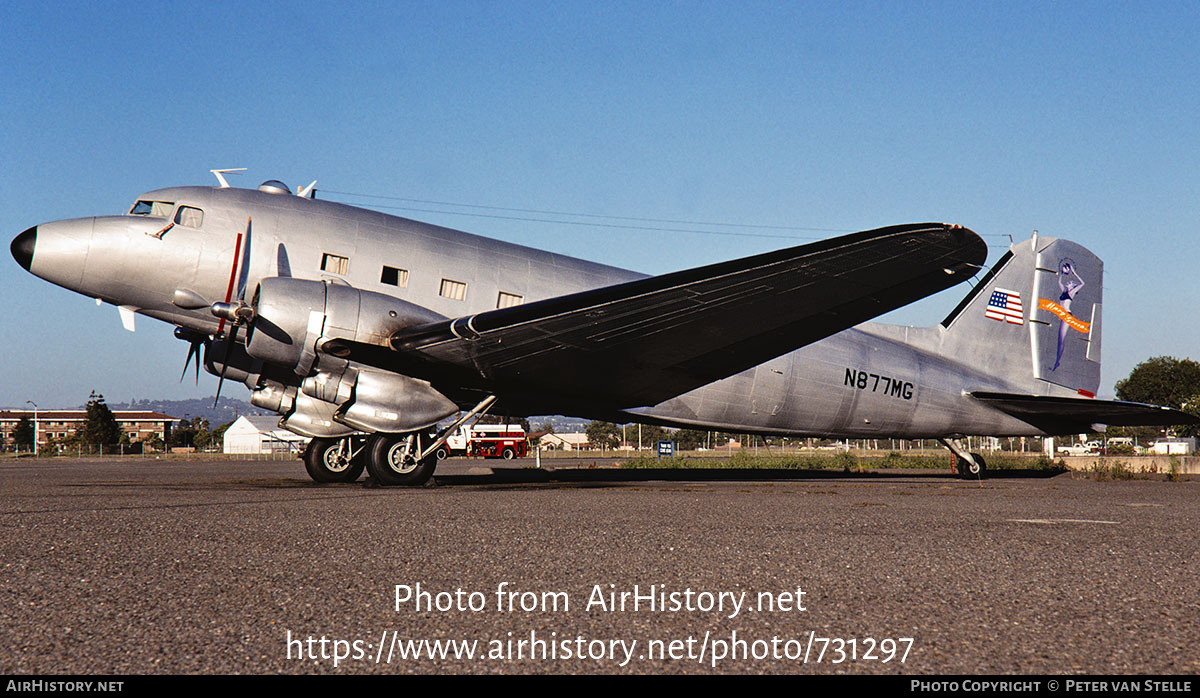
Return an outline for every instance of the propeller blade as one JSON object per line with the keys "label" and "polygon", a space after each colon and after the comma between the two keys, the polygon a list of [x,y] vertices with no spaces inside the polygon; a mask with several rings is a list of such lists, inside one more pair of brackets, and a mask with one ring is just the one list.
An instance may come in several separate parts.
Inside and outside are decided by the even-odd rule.
{"label": "propeller blade", "polygon": [[185,360],[185,364],[181,373],[180,382],[183,380],[189,367],[192,362],[193,355],[196,355],[196,383],[198,386],[199,358],[200,346],[198,342],[192,341],[190,345],[188,354]]}
{"label": "propeller blade", "polygon": [[244,238],[242,258],[242,267],[239,271],[238,290],[237,299],[240,305],[244,300],[250,269],[250,259],[252,224],[252,220],[248,216]]}
{"label": "propeller blade", "polygon": [[[223,332],[226,320],[230,321],[232,326],[225,345],[224,355],[221,362],[222,366],[213,407],[217,406],[226,375],[231,347],[236,343],[239,326],[254,321],[254,309],[245,303],[245,293],[250,271],[250,258],[252,227],[252,218],[248,217],[245,232],[238,234],[233,262],[224,302],[211,304],[211,312],[219,318],[218,336]],[[237,290],[236,302],[231,303],[235,282]]]}
{"label": "propeller blade", "polygon": [[[248,242],[251,229],[251,219],[248,217],[246,232],[238,232],[230,276],[224,300],[224,304],[229,304],[233,298],[235,284],[238,289],[238,300],[244,298],[245,285],[249,270],[249,246]],[[218,315],[221,319],[217,332],[218,336],[223,334],[226,318]],[[243,237],[248,240],[243,254]],[[239,261],[243,262],[239,268]],[[239,275],[239,271],[245,272]]]}
{"label": "propeller blade", "polygon": [[181,375],[180,382],[183,380],[189,367],[195,356],[195,378],[197,386],[201,360],[201,351],[207,344],[210,339],[209,335],[188,328],[180,327],[176,327],[174,334],[176,338],[189,342],[189,349]]}
{"label": "propeller blade", "polygon": [[228,366],[228,360],[231,346],[236,342],[238,328],[241,322],[233,322],[230,335],[225,345],[224,355],[221,362],[222,366],[217,389],[214,399],[213,407],[216,408],[218,403],[221,390],[225,379]]}

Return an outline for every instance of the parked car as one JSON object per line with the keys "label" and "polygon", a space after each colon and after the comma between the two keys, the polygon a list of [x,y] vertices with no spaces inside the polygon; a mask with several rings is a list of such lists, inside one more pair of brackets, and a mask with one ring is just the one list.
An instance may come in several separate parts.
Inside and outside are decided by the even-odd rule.
{"label": "parked car", "polygon": [[1094,453],[1090,445],[1086,444],[1074,444],[1070,445],[1057,447],[1056,451],[1059,455],[1074,456],[1084,456]]}

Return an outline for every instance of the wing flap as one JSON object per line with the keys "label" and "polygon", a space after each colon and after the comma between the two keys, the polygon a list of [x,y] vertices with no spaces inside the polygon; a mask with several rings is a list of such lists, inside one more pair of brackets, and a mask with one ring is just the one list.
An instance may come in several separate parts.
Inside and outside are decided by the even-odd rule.
{"label": "wing flap", "polygon": [[355,360],[468,388],[525,396],[548,406],[577,400],[595,407],[621,408],[650,405],[736,373],[955,284],[973,275],[986,257],[986,244],[969,229],[941,224],[913,224],[857,233],[816,243],[411,328],[392,337],[393,354],[342,342]]}

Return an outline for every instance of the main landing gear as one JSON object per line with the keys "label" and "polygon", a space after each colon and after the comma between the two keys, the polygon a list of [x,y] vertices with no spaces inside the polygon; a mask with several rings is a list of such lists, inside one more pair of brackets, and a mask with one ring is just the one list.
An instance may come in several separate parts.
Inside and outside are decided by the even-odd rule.
{"label": "main landing gear", "polygon": [[421,458],[423,453],[435,439],[433,435],[421,432],[412,432],[407,434],[377,433],[367,439],[366,452],[366,466],[371,477],[382,486],[417,486],[425,484],[432,476],[437,464],[438,459],[436,450]]}
{"label": "main landing gear", "polygon": [[325,438],[314,438],[309,442],[303,457],[306,469],[312,479],[319,483],[354,482],[361,474],[365,465],[364,441],[363,437],[344,437],[335,439]]}
{"label": "main landing gear", "polygon": [[[421,430],[403,433],[390,433],[378,432],[366,437],[356,436],[334,439],[315,438],[311,441],[304,458],[309,474],[318,482],[350,482],[356,479],[365,467],[376,484],[387,486],[421,486],[430,480],[439,460],[448,454],[447,438],[463,424],[478,414],[485,413],[498,399],[493,395],[489,395],[451,425],[436,433],[430,430]],[[516,454],[507,448],[504,458],[511,458]]]}
{"label": "main landing gear", "polygon": [[317,483],[348,483],[357,480],[365,468],[378,484],[392,486],[419,486],[427,482],[432,475],[439,459],[437,450],[421,459],[420,457],[433,441],[432,435],[422,432],[414,432],[406,434],[378,433],[370,436],[354,436],[338,438],[315,438],[310,441],[303,458],[308,474]]}

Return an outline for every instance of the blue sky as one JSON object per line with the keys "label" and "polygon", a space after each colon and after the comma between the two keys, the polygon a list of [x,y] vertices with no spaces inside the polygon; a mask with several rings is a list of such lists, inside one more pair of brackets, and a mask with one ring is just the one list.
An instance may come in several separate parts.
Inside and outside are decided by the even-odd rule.
{"label": "blue sky", "polygon": [[[213,183],[209,168],[248,167],[236,187],[276,178],[329,190],[471,204],[649,218],[786,226],[788,230],[705,228],[791,237],[669,233],[403,211],[403,215],[654,274],[852,231],[912,221],[956,221],[984,235],[995,256],[1032,232],[1077,240],[1106,260],[1103,394],[1141,359],[1162,354],[1200,358],[1197,163],[1200,159],[1200,6],[1195,3],[755,3],[751,2],[37,3],[10,0],[0,5],[0,227],[9,239],[34,223],[123,211],[141,191],[168,185]],[[116,311],[30,276],[6,256],[0,271],[6,301],[0,343],[5,370],[0,406],[81,404],[93,388],[114,400],[212,395],[216,378],[177,383],[187,349],[165,326],[142,317],[135,335],[122,331]],[[968,291],[965,285],[891,315],[889,321],[933,325]]]}

